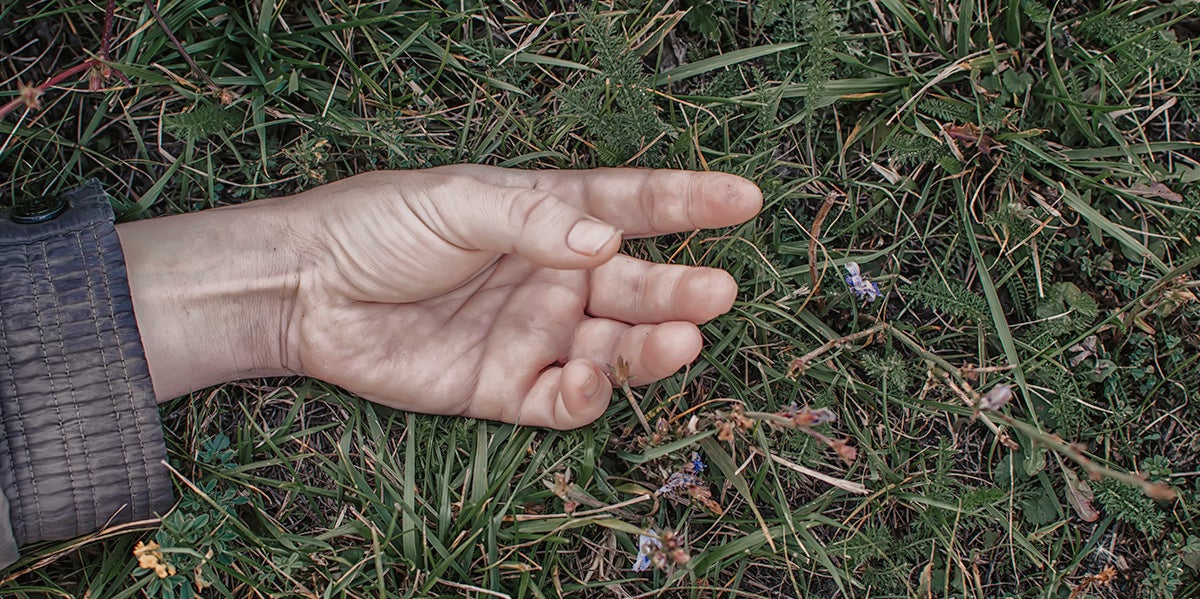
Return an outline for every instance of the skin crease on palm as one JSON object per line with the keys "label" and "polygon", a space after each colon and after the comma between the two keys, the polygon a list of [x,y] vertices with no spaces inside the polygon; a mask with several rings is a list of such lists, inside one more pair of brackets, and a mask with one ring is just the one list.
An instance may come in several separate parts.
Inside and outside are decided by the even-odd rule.
{"label": "skin crease on palm", "polygon": [[736,225],[757,215],[763,199],[755,184],[731,174],[660,170],[521,171],[470,164],[419,171],[365,173],[293,196],[119,226],[138,320],[157,396],[163,400],[218,382],[264,375],[301,374],[325,380],[380,404],[411,411],[465,416],[564,429],[580,427],[598,418],[607,408],[613,387],[607,376],[619,359],[630,363],[631,384],[643,385],[671,375],[698,357],[703,341],[697,326],[731,309],[738,288],[731,276],[719,269],[648,263],[619,253],[621,239]]}

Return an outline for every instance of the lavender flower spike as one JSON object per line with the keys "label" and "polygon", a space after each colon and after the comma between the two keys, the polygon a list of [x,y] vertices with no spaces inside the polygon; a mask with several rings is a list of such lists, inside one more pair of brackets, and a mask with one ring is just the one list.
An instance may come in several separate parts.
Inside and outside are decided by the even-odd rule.
{"label": "lavender flower spike", "polygon": [[638,546],[639,550],[632,568],[633,572],[643,572],[649,570],[651,566],[650,554],[657,549],[661,549],[662,545],[654,529],[647,529],[639,537]]}
{"label": "lavender flower spike", "polygon": [[869,281],[867,277],[861,274],[859,265],[855,262],[850,262],[844,265],[849,275],[844,278],[847,284],[859,299],[865,299],[868,303],[872,303],[876,299],[882,297],[882,293],[874,282]]}
{"label": "lavender flower spike", "polygon": [[660,496],[665,495],[672,498],[679,498],[676,494],[677,491],[689,485],[696,485],[701,483],[701,479],[694,475],[682,471],[678,471],[671,474],[668,479],[655,493],[656,496]]}

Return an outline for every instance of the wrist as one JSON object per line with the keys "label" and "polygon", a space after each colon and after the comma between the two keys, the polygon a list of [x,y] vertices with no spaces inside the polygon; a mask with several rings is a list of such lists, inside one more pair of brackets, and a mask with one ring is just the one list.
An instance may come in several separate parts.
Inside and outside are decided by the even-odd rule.
{"label": "wrist", "polygon": [[249,204],[117,225],[117,231],[124,252],[135,313],[157,399],[163,401],[212,385],[239,379],[294,374],[287,366],[287,325],[300,285],[299,255],[289,235],[289,212],[279,200],[265,200]]}

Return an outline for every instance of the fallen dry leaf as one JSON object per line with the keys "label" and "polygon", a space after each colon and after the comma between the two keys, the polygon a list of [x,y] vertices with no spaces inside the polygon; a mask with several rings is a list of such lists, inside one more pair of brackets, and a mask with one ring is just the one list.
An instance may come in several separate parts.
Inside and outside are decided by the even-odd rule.
{"label": "fallen dry leaf", "polygon": [[1094,522],[1100,517],[1093,505],[1094,494],[1087,482],[1080,480],[1072,469],[1064,467],[1063,471],[1066,482],[1066,498],[1079,517],[1086,522]]}
{"label": "fallen dry leaf", "polygon": [[1157,198],[1173,202],[1179,202],[1183,201],[1183,197],[1178,193],[1172,190],[1164,184],[1160,182],[1154,182],[1149,184],[1139,183],[1134,185],[1127,189],[1128,192],[1142,197],[1151,198]]}

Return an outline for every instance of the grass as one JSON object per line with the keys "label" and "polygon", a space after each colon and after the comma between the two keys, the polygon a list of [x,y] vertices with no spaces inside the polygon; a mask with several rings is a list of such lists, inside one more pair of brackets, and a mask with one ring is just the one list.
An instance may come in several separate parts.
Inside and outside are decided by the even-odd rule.
{"label": "grass", "polygon": [[[522,168],[579,168],[620,164],[729,171],[759,182],[768,203],[758,219],[739,228],[628,243],[626,251],[655,260],[721,266],[742,282],[734,311],[706,326],[707,349],[686,373],[631,393],[654,430],[646,434],[623,396],[595,426],[567,433],[392,412],[311,380],[246,381],[174,401],[162,409],[180,504],[161,521],[74,542],[33,546],[0,579],[5,597],[431,596],[920,597],[1200,597],[1200,304],[1195,297],[1200,238],[1200,24],[1195,3],[871,0],[686,1],[604,5],[546,2],[473,3],[163,0],[154,13],[137,0],[116,1],[110,44],[104,45],[105,4],[43,0],[0,4],[0,101],[99,56],[112,76],[75,74],[47,89],[35,111],[21,104],[0,122],[0,189],[3,203],[101,178],[127,220],[287,194],[365,170],[476,162]],[[631,572],[639,530],[672,530],[686,555],[648,573]],[[709,467],[681,501],[652,496],[695,452]],[[166,579],[136,566],[134,543],[155,539],[178,573]],[[1173,499],[1152,499],[1139,485],[1086,475],[1101,466],[1167,486]],[[854,296],[844,279],[853,261],[884,295],[869,303]],[[1014,401],[989,416],[971,408],[980,396],[1005,384],[1015,389]],[[798,427],[788,418],[825,409],[838,421]]]}

